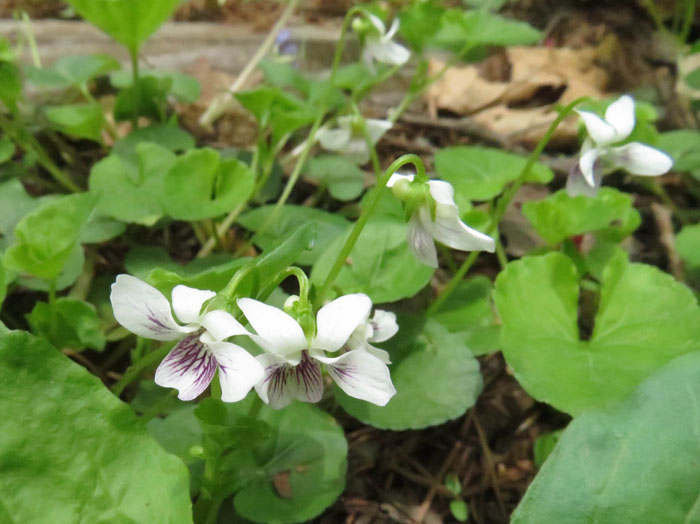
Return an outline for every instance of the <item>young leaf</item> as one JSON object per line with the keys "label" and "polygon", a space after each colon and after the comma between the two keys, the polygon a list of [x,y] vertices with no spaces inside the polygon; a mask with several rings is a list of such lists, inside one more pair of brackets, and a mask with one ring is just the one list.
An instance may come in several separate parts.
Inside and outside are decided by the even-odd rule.
{"label": "young leaf", "polygon": [[[528,161],[525,157],[492,148],[476,146],[456,146],[442,149],[435,156],[435,165],[437,177],[451,183],[455,190],[455,201],[463,211],[469,208],[471,201],[476,200],[488,200],[500,194],[507,183],[514,181],[520,174]],[[542,164],[535,163],[525,181],[545,184],[551,181],[554,175],[550,168]]]}
{"label": "young leaf", "polygon": [[86,103],[84,104],[71,104],[48,107],[45,111],[45,115],[52,126],[59,131],[73,137],[90,139],[97,142],[101,141],[101,132],[104,122],[103,107],[98,103]]}
{"label": "young leaf", "polygon": [[689,289],[655,267],[630,263],[622,256],[613,257],[605,272],[591,340],[580,340],[577,323],[578,311],[578,273],[572,261],[561,253],[552,253],[541,257],[529,257],[510,263],[497,279],[494,297],[503,324],[501,341],[504,355],[520,384],[534,397],[574,416],[587,409],[603,407],[626,396],[644,379],[676,356],[700,349],[700,308]]}
{"label": "young leaf", "polygon": [[217,151],[205,148],[190,151],[178,158],[165,175],[165,184],[162,201],[165,209],[171,217],[181,220],[199,220],[225,214],[246,201],[252,193],[254,185],[254,175],[247,165],[237,159],[231,158],[222,159]]}
{"label": "young leaf", "polygon": [[94,206],[94,196],[85,193],[61,197],[45,204],[23,218],[14,229],[15,241],[5,254],[4,263],[6,267],[17,271],[29,273],[42,279],[53,280],[58,276],[76,246],[85,225]]}
{"label": "young leaf", "polygon": [[126,522],[137,524],[160,522],[187,524],[192,522],[187,470],[180,460],[162,450],[129,408],[106,389],[99,379],[63,355],[48,343],[25,332],[16,331],[0,336],[0,411],[4,415],[3,430],[0,434],[0,451],[3,473],[0,477],[0,516],[5,512],[4,522],[29,522],[38,524],[62,522]]}
{"label": "young leaf", "polygon": [[483,10],[464,10],[450,9],[443,17],[443,25],[439,32],[432,38],[432,42],[438,46],[457,50],[466,45],[497,45],[501,46],[530,45],[538,42],[541,37],[541,33],[525,22],[511,19]]}
{"label": "young leaf", "polygon": [[48,88],[58,88],[79,87],[96,77],[111,71],[120,69],[120,63],[113,56],[102,54],[61,57],[48,66],[39,68],[33,67],[28,67],[26,72],[27,80],[38,86]]}
{"label": "young leaf", "polygon": [[[344,294],[355,293],[365,293],[376,303],[390,302],[413,296],[425,286],[433,275],[434,269],[424,265],[418,261],[408,247],[406,240],[406,226],[403,221],[385,217],[380,217],[367,223],[334,283]],[[311,282],[319,286],[329,273],[350,232],[339,236],[328,247],[313,267],[311,274]]]}
{"label": "young leaf", "polygon": [[[140,72],[140,78],[153,78],[160,82],[160,85],[167,86],[167,91],[177,99],[183,102],[192,103],[197,101],[201,92],[201,87],[199,82],[196,78],[186,74],[173,71],[147,70]],[[128,71],[119,71],[110,75],[110,82],[116,88],[121,89],[125,89],[129,87],[133,84],[133,75]]]}
{"label": "young leaf", "polygon": [[84,18],[123,45],[133,54],[137,53],[141,45],[173,12],[181,0],[153,0],[146,2],[139,0],[68,0],[69,4]]}
{"label": "young leaf", "polygon": [[336,386],[334,390],[337,401],[348,413],[363,422],[379,428],[396,430],[417,429],[440,424],[463,415],[467,409],[473,405],[482,389],[482,381],[479,364],[458,336],[448,333],[444,327],[430,320],[423,326],[419,319],[408,317],[399,318],[399,333],[382,345],[388,350],[392,360],[390,370],[397,393],[386,406],[381,407],[347,396]]}
{"label": "young leaf", "polygon": [[56,301],[53,313],[48,303],[42,302],[37,303],[31,313],[26,316],[28,322],[35,334],[50,342],[59,349],[68,348],[80,350],[87,348],[102,350],[105,344],[105,337],[102,331],[99,318],[94,307],[90,304],[81,300],[67,297],[60,297]]}
{"label": "young leaf", "polygon": [[627,194],[610,187],[602,187],[594,197],[581,196],[570,197],[565,190],[561,190],[540,201],[531,201],[524,203],[522,210],[537,232],[551,245],[555,245],[565,239],[582,233],[596,231],[607,239],[618,241],[623,239],[640,225],[641,219],[632,202],[632,198]]}
{"label": "young leaf", "polygon": [[700,513],[697,502],[700,473],[698,466],[698,428],[700,424],[700,353],[696,352],[676,359],[645,380],[628,398],[609,408],[591,410],[578,416],[564,431],[558,444],[529,488],[512,517],[512,524],[569,523],[647,523],[684,524],[700,521]]}

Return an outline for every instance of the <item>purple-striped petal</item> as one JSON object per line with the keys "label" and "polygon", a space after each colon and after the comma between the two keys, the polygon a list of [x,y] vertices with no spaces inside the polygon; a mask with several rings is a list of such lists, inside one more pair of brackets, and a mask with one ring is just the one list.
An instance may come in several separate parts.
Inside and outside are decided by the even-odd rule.
{"label": "purple-striped petal", "polygon": [[174,388],[178,390],[178,398],[185,401],[194,399],[204,392],[214,376],[217,365],[214,356],[199,339],[197,333],[185,337],[172,349],[158,367],[155,376],[155,383],[163,387]]}
{"label": "purple-striped petal", "polygon": [[174,340],[181,337],[186,333],[194,331],[197,327],[184,327],[177,324],[174,320],[168,300],[155,288],[135,277],[125,274],[120,274],[112,285],[110,298],[116,320],[123,326],[133,333],[146,338],[158,340]]}
{"label": "purple-striped petal", "polygon": [[275,409],[283,408],[294,400],[315,403],[321,399],[323,392],[323,381],[319,364],[310,358],[304,351],[298,365],[292,366],[278,356],[270,354],[263,354],[256,358],[265,368],[265,376],[255,387],[258,394],[263,401]]}

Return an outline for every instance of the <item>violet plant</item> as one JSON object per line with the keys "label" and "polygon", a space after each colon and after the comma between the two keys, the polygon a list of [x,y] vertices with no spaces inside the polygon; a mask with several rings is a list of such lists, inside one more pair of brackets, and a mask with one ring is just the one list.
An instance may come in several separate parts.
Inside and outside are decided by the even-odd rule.
{"label": "violet plant", "polygon": [[[630,260],[624,242],[642,222],[630,194],[601,185],[601,176],[622,171],[646,177],[700,169],[688,159],[698,137],[658,134],[654,109],[625,95],[612,102],[582,99],[563,106],[528,158],[499,149],[468,145],[442,148],[430,164],[409,150],[392,161],[381,157],[376,147],[412,104],[451,67],[492,46],[531,45],[542,37],[535,28],[485,9],[454,9],[432,1],[408,2],[393,14],[374,4],[353,6],[345,16],[329,72],[304,74],[293,55],[299,48],[286,33],[268,35],[272,58],[257,63],[265,79],[259,86],[219,97],[206,112],[207,120],[236,102],[257,121],[256,139],[249,152],[208,148],[179,126],[173,102],[198,99],[198,82],[183,74],[142,68],[140,46],[176,8],[173,0],[68,0],[76,12],[129,49],[131,72],[109,56],[66,57],[49,66],[20,64],[10,42],[0,42],[0,203],[7,211],[0,221],[0,302],[5,301],[0,329],[0,406],[7,420],[0,446],[0,514],[12,522],[216,522],[231,512],[253,522],[304,522],[321,514],[344,492],[348,449],[343,430],[330,413],[340,409],[365,424],[395,431],[428,428],[465,415],[484,388],[477,357],[500,350],[519,383],[533,398],[573,417],[513,516],[513,522],[688,522],[696,520],[698,398],[700,394],[700,309],[691,289],[654,266]],[[587,135],[565,187],[521,208],[542,242],[521,259],[510,253],[503,220],[523,184],[563,186],[540,157],[562,120],[578,115]],[[372,91],[410,65],[414,73],[401,101],[384,115],[367,115],[364,102]],[[87,167],[69,155],[57,162],[46,146],[46,136],[89,143],[102,158]],[[677,238],[689,268],[699,268],[697,226],[688,223]],[[107,118],[92,89],[93,81],[108,74],[117,102]],[[62,90],[68,103],[45,107],[28,96],[27,86]],[[466,520],[469,508],[458,481],[448,476],[454,518]],[[493,284],[487,276],[470,274],[478,256],[501,267]],[[11,312],[26,289],[41,298],[22,319]],[[187,236],[186,264],[174,263],[164,245]],[[444,68],[429,74],[430,48],[451,52]],[[345,43],[354,33],[362,48],[356,61],[343,62]],[[640,189],[676,205],[654,180]],[[581,293],[594,293],[597,307],[579,310]],[[100,373],[89,352],[118,374]],[[317,188],[302,202],[300,180]],[[132,129],[125,135],[112,122],[129,122]],[[281,20],[287,20],[299,2],[291,1]],[[46,119],[30,127],[30,115],[39,113]]]}

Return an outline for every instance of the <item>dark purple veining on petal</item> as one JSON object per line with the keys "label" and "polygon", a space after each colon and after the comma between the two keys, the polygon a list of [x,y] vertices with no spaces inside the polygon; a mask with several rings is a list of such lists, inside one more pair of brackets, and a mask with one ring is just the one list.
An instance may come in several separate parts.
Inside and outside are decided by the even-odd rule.
{"label": "dark purple veining on petal", "polygon": [[357,381],[358,379],[357,371],[358,371],[356,366],[352,364],[339,362],[335,364],[328,366],[331,373],[333,375],[338,379],[346,382]]}
{"label": "dark purple veining on petal", "polygon": [[153,332],[160,335],[170,333],[174,330],[172,328],[165,325],[158,317],[153,311],[150,305],[145,304],[147,311],[147,319],[153,324],[147,327]]}
{"label": "dark purple veining on petal", "polygon": [[276,364],[267,368],[263,384],[267,384],[268,398],[273,407],[284,407],[291,399],[295,399],[306,402],[319,402],[323,392],[323,383],[320,366],[308,356],[307,352],[303,352],[300,362],[295,366],[288,364]]}
{"label": "dark purple veining on petal", "polygon": [[174,382],[186,376],[191,379],[191,384],[187,387],[187,391],[193,393],[192,399],[200,393],[210,384],[216,370],[217,363],[213,355],[199,339],[199,332],[183,338],[166,358],[163,364],[168,377],[168,382]]}

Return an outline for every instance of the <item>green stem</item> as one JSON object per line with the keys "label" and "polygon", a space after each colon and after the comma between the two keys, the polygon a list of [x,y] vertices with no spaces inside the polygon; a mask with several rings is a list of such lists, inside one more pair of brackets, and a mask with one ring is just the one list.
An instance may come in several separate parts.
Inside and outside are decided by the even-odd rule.
{"label": "green stem", "polygon": [[314,302],[316,308],[323,304],[324,297],[329,290],[346,261],[369,218],[378,204],[381,195],[384,188],[393,174],[407,164],[413,164],[416,168],[417,173],[415,178],[426,178],[425,169],[422,160],[416,154],[408,154],[400,157],[392,163],[378,180],[368,203],[361,213],[350,234],[337,257],[335,262],[323,283],[320,287]]}
{"label": "green stem", "polygon": [[685,44],[689,36],[696,8],[697,0],[685,0],[684,2],[685,12],[684,10],[683,21],[682,26],[679,35],[679,39],[681,44]]}
{"label": "green stem", "polygon": [[[141,88],[139,84],[139,64],[138,49],[133,47],[130,51],[130,56],[132,68],[133,78],[133,83],[134,89],[140,90]],[[135,114],[132,118],[132,126],[134,130],[138,128],[138,116]]]}
{"label": "green stem", "polygon": [[112,386],[111,391],[117,396],[121,395],[125,388],[139,377],[142,371],[154,363],[164,358],[173,346],[169,345],[166,345],[156,350],[148,353],[139,360],[131,365],[126,372],[118,382]]}
{"label": "green stem", "polygon": [[352,22],[352,17],[363,10],[360,6],[353,6],[346,14],[343,23],[333,59],[330,80],[331,85],[333,85],[335,78],[341,59],[345,41],[345,38],[349,27]]}
{"label": "green stem", "polygon": [[16,130],[12,122],[2,115],[0,115],[0,129],[6,134],[11,137],[16,144],[26,151],[34,153],[39,164],[61,185],[72,192],[80,192],[83,190],[74,182],[56,165],[36,139],[30,134],[21,132]]}
{"label": "green stem", "polygon": [[[575,100],[559,111],[558,117],[554,120],[529,157],[519,175],[498,201],[494,210],[489,227],[485,233],[491,235],[497,230],[508,206],[520,188],[561,122],[572,112],[575,107],[587,99],[586,96]],[[478,256],[479,252],[475,251],[470,253],[460,268],[427,310],[428,315],[436,312],[457,287],[473,264]]]}

